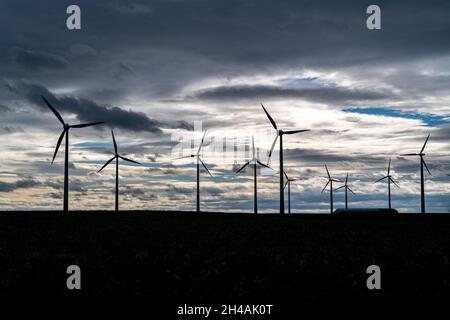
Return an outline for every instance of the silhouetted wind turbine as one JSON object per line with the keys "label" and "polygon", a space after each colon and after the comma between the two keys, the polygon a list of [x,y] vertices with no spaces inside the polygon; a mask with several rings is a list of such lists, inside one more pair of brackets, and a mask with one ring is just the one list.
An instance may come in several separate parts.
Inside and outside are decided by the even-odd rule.
{"label": "silhouetted wind turbine", "polygon": [[299,179],[291,178],[287,175],[285,171],[284,170],[284,174],[286,178],[286,182],[284,186],[284,190],[285,189],[287,185],[288,189],[288,213],[291,214],[291,191],[291,182],[296,181]]}
{"label": "silhouetted wind turbine", "polygon": [[271,156],[278,138],[280,138],[279,151],[280,173],[280,214],[284,214],[284,181],[283,158],[283,135],[286,134],[291,135],[289,134],[294,134],[303,132],[310,131],[309,129],[303,130],[293,130],[283,131],[282,129],[278,129],[277,125],[273,119],[269,114],[262,103],[261,104],[263,109],[269,120],[276,131],[276,137],[273,143],[269,153],[269,161]]}
{"label": "silhouetted wind turbine", "polygon": [[339,180],[331,178],[329,171],[326,165],[325,166],[327,172],[328,180],[325,186],[322,191],[322,193],[324,192],[328,185],[330,185],[330,211],[332,215],[333,213],[333,182],[342,182]]}
{"label": "silhouetted wind turbine", "polygon": [[389,159],[387,174],[386,176],[374,182],[376,183],[381,181],[385,179],[387,179],[388,183],[388,204],[390,210],[391,208],[391,182],[395,184],[398,188],[400,188],[398,184],[393,180],[391,175],[390,173],[391,163],[391,159]]}
{"label": "silhouetted wind turbine", "polygon": [[115,197],[115,211],[118,211],[119,205],[119,158],[125,161],[133,163],[140,164],[139,162],[132,160],[120,155],[118,152],[118,149],[114,134],[111,130],[114,147],[114,156],[110,160],[106,162],[100,170],[98,170],[98,173],[102,171],[105,167],[115,159],[116,161],[116,176]]}
{"label": "silhouetted wind turbine", "polygon": [[258,211],[257,207],[257,165],[259,165],[263,167],[270,168],[269,166],[264,164],[260,162],[255,151],[255,148],[254,139],[252,136],[252,159],[246,162],[240,169],[236,171],[236,175],[240,172],[250,164],[254,164],[254,212],[256,215]]}
{"label": "silhouetted wind turbine", "polygon": [[197,192],[196,211],[200,213],[200,162],[206,170],[208,174],[212,177],[212,175],[202,160],[200,156],[200,154],[204,141],[205,136],[206,134],[206,130],[205,130],[200,144],[198,150],[196,154],[192,154],[188,156],[184,156],[173,160],[187,158],[192,158],[196,157],[197,163],[196,162],[197,174]]}
{"label": "silhouetted wind turbine", "polygon": [[53,163],[63,138],[65,137],[65,154],[64,177],[64,196],[63,209],[66,213],[68,210],[68,200],[69,192],[68,185],[69,167],[68,162],[69,164],[69,130],[72,128],[82,128],[97,125],[105,122],[99,122],[87,123],[72,125],[65,123],[62,117],[58,111],[51,105],[45,97],[41,95],[41,96],[44,101],[61,123],[63,126],[63,131],[58,139],[57,143],[53,157],[52,162]]}
{"label": "silhouetted wind turbine", "polygon": [[421,181],[421,213],[425,214],[425,199],[424,178],[424,165],[430,176],[431,174],[424,160],[424,156],[425,156],[424,150],[429,139],[430,135],[431,134],[429,134],[425,141],[425,142],[420,152],[421,153],[413,154],[415,153],[409,154],[404,154],[400,156],[418,156],[420,157]]}
{"label": "silhouetted wind turbine", "polygon": [[341,190],[339,189],[345,188],[345,208],[348,209],[348,191],[355,195],[355,194],[348,185],[348,176],[349,178],[348,172],[347,174],[344,185],[336,189],[336,191]]}

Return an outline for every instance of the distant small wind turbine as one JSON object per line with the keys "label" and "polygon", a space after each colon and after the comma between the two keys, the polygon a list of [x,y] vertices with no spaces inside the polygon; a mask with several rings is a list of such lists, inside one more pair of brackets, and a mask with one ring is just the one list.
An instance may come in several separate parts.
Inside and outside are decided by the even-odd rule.
{"label": "distant small wind turbine", "polygon": [[206,134],[206,130],[205,130],[200,144],[198,150],[196,154],[192,154],[188,156],[185,156],[174,159],[174,160],[186,158],[193,158],[195,157],[197,161],[196,165],[197,171],[197,193],[196,210],[198,214],[200,211],[200,162],[206,170],[208,174],[212,177],[212,175],[202,160],[200,156],[200,154],[204,141],[205,136]]}
{"label": "distant small wind turbine", "polygon": [[286,173],[284,170],[284,174],[286,178],[286,182],[284,186],[284,190],[285,189],[287,185],[288,189],[288,213],[291,214],[291,182],[297,181],[299,179],[294,178],[290,178]]}
{"label": "distant small wind turbine", "polygon": [[118,149],[114,134],[111,130],[114,147],[114,157],[107,161],[103,166],[98,172],[99,173],[110,163],[115,159],[116,161],[116,176],[115,197],[115,211],[118,211],[119,207],[119,158],[125,161],[133,163],[140,164],[139,162],[132,160],[120,155],[118,152]]}
{"label": "distant small wind turbine", "polygon": [[424,152],[427,143],[430,137],[430,133],[425,141],[425,142],[420,152],[420,153],[403,154],[400,156],[418,156],[420,157],[421,187],[421,213],[424,214],[425,212],[425,197],[424,178],[424,166],[430,175],[432,174],[431,173],[428,168],[426,163],[424,160],[424,156],[426,155]]}
{"label": "distant small wind turbine", "polygon": [[401,187],[392,179],[392,175],[390,174],[391,164],[391,159],[389,159],[387,174],[386,176],[374,182],[376,183],[381,181],[385,179],[387,179],[388,183],[388,204],[390,210],[391,208],[391,182],[399,188]]}
{"label": "distant small wind turbine", "polygon": [[254,212],[256,215],[258,211],[257,198],[257,165],[259,165],[266,168],[270,168],[269,166],[264,164],[260,161],[259,160],[255,151],[255,148],[254,139],[252,136],[252,159],[246,162],[240,169],[236,171],[236,175],[240,172],[250,164],[254,164]]}
{"label": "distant small wind turbine", "polygon": [[263,109],[269,120],[276,131],[276,137],[273,143],[269,153],[269,161],[271,156],[278,138],[280,138],[279,151],[280,175],[280,214],[285,214],[284,201],[284,180],[283,159],[283,135],[286,134],[288,135],[293,134],[310,131],[309,129],[303,130],[293,130],[285,131],[281,129],[278,129],[277,125],[273,119],[267,111],[262,103],[261,104]]}
{"label": "distant small wind turbine", "polygon": [[348,172],[345,180],[344,185],[336,189],[337,192],[339,190],[345,188],[345,208],[348,209],[348,191],[355,195],[355,194],[352,190],[348,185],[348,176],[349,178]]}
{"label": "distant small wind turbine", "polygon": [[339,180],[331,178],[329,171],[327,167],[327,165],[325,165],[326,170],[327,172],[328,180],[325,186],[322,191],[322,193],[324,192],[328,185],[330,185],[330,211],[332,215],[333,213],[333,182],[342,182]]}
{"label": "distant small wind turbine", "polygon": [[96,125],[106,123],[104,122],[99,122],[87,123],[72,125],[65,123],[62,117],[58,111],[53,107],[45,97],[41,95],[41,97],[63,126],[63,131],[60,136],[57,142],[55,150],[52,161],[52,165],[53,164],[63,138],[65,137],[65,153],[64,176],[64,194],[63,211],[68,212],[68,206],[69,190],[68,186],[69,180],[68,178],[69,174],[69,130],[72,128],[82,128]]}

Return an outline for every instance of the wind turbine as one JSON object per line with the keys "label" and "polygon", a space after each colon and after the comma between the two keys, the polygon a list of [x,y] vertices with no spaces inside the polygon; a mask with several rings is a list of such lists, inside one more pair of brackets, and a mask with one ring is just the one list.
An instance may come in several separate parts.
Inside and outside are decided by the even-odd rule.
{"label": "wind turbine", "polygon": [[291,195],[290,197],[291,191],[291,182],[296,181],[299,179],[291,178],[287,175],[285,171],[283,171],[286,178],[286,182],[284,186],[284,190],[285,189],[287,185],[288,189],[288,213],[291,214]]}
{"label": "wind turbine", "polygon": [[240,169],[236,171],[236,175],[240,172],[250,164],[254,164],[254,212],[256,215],[258,211],[257,207],[257,165],[259,165],[266,168],[270,168],[269,166],[264,164],[260,162],[255,151],[255,148],[254,139],[252,135],[252,159],[246,162]]}
{"label": "wind turbine", "polygon": [[102,171],[106,166],[114,160],[116,160],[116,177],[115,196],[115,211],[118,211],[119,205],[119,158],[125,161],[133,163],[140,164],[139,162],[126,158],[122,156],[118,153],[118,149],[114,134],[111,130],[114,147],[115,154],[114,152],[114,157],[107,161],[99,171],[98,169],[98,173]]}
{"label": "wind turbine", "polygon": [[391,208],[391,182],[395,184],[398,188],[400,188],[398,184],[392,179],[392,175],[390,173],[391,163],[391,159],[389,159],[387,174],[386,176],[374,182],[376,183],[382,181],[382,180],[387,179],[388,183],[388,204],[390,210]]}
{"label": "wind turbine", "polygon": [[261,104],[263,109],[269,120],[276,131],[276,137],[273,143],[269,153],[269,161],[271,156],[278,138],[280,138],[279,151],[280,175],[280,214],[284,214],[284,180],[283,159],[283,135],[285,134],[289,135],[303,132],[310,131],[309,129],[303,130],[291,130],[285,131],[281,129],[278,129],[277,125],[273,119],[269,114],[262,103]]}
{"label": "wind turbine", "polygon": [[197,191],[196,210],[198,214],[200,211],[200,162],[206,170],[208,174],[212,177],[212,175],[202,160],[200,156],[200,154],[204,141],[205,136],[206,134],[206,130],[205,130],[200,144],[198,150],[196,154],[192,154],[188,156],[184,156],[179,158],[174,159],[174,160],[178,159],[189,158],[193,158],[195,157],[197,161],[196,165],[197,171]]}
{"label": "wind turbine", "polygon": [[322,191],[322,193],[324,192],[328,185],[330,185],[330,211],[332,215],[333,213],[333,182],[342,182],[339,180],[331,178],[329,171],[327,167],[327,165],[325,165],[326,170],[327,172],[328,180],[325,186]]}
{"label": "wind turbine", "polygon": [[53,164],[63,138],[65,137],[65,153],[64,176],[64,194],[63,211],[68,212],[68,204],[69,190],[68,186],[69,166],[69,130],[72,128],[82,128],[96,125],[105,123],[103,122],[84,123],[80,124],[72,125],[65,123],[62,117],[58,111],[51,105],[45,97],[41,95],[42,98],[47,105],[54,114],[56,116],[63,126],[63,131],[58,139],[54,154],[53,156],[52,163]]}
{"label": "wind turbine", "polygon": [[425,212],[425,199],[424,178],[424,165],[430,176],[431,174],[424,160],[424,156],[425,156],[424,150],[429,139],[430,135],[431,134],[429,134],[425,141],[425,142],[420,152],[420,153],[415,154],[413,153],[400,155],[403,156],[419,156],[420,158],[421,186],[421,213],[424,214]]}
{"label": "wind turbine", "polygon": [[348,176],[349,178],[348,172],[347,174],[344,185],[336,189],[336,191],[341,190],[339,189],[345,188],[345,208],[348,209],[348,191],[355,195],[355,194],[348,185]]}

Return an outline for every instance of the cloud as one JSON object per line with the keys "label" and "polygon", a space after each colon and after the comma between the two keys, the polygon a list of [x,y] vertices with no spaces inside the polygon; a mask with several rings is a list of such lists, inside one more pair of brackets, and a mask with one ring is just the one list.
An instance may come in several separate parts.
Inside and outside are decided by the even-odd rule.
{"label": "cloud", "polygon": [[12,192],[18,189],[24,189],[37,187],[42,185],[42,183],[32,178],[24,178],[26,179],[21,179],[14,182],[4,182],[0,181],[0,192]]}
{"label": "cloud", "polygon": [[45,96],[47,100],[61,112],[66,112],[74,114],[80,122],[86,122],[105,121],[109,127],[125,129],[131,131],[146,131],[156,133],[161,133],[161,123],[153,119],[149,118],[146,114],[130,110],[126,110],[116,106],[106,106],[100,105],[93,101],[85,98],[79,98],[68,96],[64,96],[58,97],[53,94],[47,89],[41,85],[22,82],[16,82],[12,85],[8,85],[10,90],[26,98],[29,102],[41,107],[42,110],[48,110],[48,108],[42,100],[41,95]]}
{"label": "cloud", "polygon": [[4,113],[9,112],[12,110],[8,107],[0,104],[0,113]]}
{"label": "cloud", "polygon": [[333,103],[342,104],[347,104],[356,101],[370,101],[383,99],[392,97],[392,93],[369,90],[363,90],[335,87],[309,88],[293,88],[265,85],[240,85],[236,86],[223,86],[200,90],[193,94],[193,98],[203,100],[249,100],[258,101],[267,99],[282,98],[286,99],[293,98],[297,98],[317,102]]}
{"label": "cloud", "polygon": [[21,66],[25,68],[32,69],[63,69],[68,67],[69,63],[64,57],[53,54],[40,51],[36,50],[28,50],[21,48],[13,48],[13,58],[16,63]]}
{"label": "cloud", "polygon": [[132,3],[122,3],[116,2],[114,6],[113,4],[113,9],[119,12],[124,14],[135,15],[147,14],[152,12],[152,8],[148,4],[142,3],[130,2]]}

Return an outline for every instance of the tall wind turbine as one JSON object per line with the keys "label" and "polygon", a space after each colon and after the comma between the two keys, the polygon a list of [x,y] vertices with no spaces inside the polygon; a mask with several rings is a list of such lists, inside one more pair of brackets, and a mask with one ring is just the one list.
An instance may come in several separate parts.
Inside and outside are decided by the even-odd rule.
{"label": "tall wind turbine", "polygon": [[421,213],[424,214],[425,212],[425,199],[424,178],[424,166],[430,175],[431,175],[431,173],[428,168],[424,160],[424,156],[426,155],[424,152],[425,148],[430,136],[430,134],[429,134],[425,141],[425,142],[420,152],[421,153],[413,154],[415,153],[408,154],[404,154],[401,156],[418,156],[420,157],[421,187]]}
{"label": "tall wind turbine", "polygon": [[291,214],[291,182],[297,181],[299,179],[291,178],[287,175],[285,171],[284,170],[284,174],[286,178],[286,182],[284,186],[284,190],[285,189],[287,185],[288,189],[288,213]]}
{"label": "tall wind turbine", "polygon": [[388,204],[390,210],[391,208],[391,182],[395,184],[398,188],[400,188],[398,184],[392,179],[392,175],[390,173],[391,163],[391,159],[389,159],[387,174],[386,176],[374,182],[376,183],[382,181],[382,180],[387,179],[388,183]]}
{"label": "tall wind turbine", "polygon": [[330,211],[332,215],[333,213],[333,182],[341,182],[340,180],[334,179],[330,176],[329,170],[328,169],[326,164],[325,167],[327,172],[328,180],[325,186],[322,191],[322,193],[324,192],[328,185],[330,185]]}
{"label": "tall wind turbine", "polygon": [[254,164],[254,212],[256,215],[258,211],[257,200],[257,165],[259,165],[266,168],[270,168],[269,166],[264,164],[260,161],[259,160],[255,151],[255,148],[254,139],[252,135],[252,159],[246,162],[240,169],[236,171],[236,175],[240,172],[250,164]]}
{"label": "tall wind turbine", "polygon": [[276,131],[276,137],[273,143],[269,153],[269,161],[271,156],[278,138],[280,139],[279,148],[279,152],[280,174],[280,214],[284,214],[284,181],[283,158],[283,135],[287,134],[287,135],[310,131],[309,129],[303,130],[291,130],[285,131],[277,127],[276,123],[267,111],[262,103],[261,104],[263,109],[269,120]]}
{"label": "tall wind turbine", "polygon": [[119,205],[119,158],[125,161],[133,163],[140,164],[139,162],[132,160],[120,155],[118,152],[118,148],[117,145],[113,131],[112,132],[111,130],[114,147],[114,156],[110,160],[106,162],[100,170],[98,170],[98,173],[102,171],[106,166],[114,160],[116,160],[116,176],[115,197],[115,211],[118,211]]}
{"label": "tall wind turbine", "polygon": [[349,178],[348,172],[345,180],[344,185],[336,189],[336,191],[341,190],[339,189],[345,188],[345,208],[348,209],[348,191],[355,195],[355,194],[352,190],[348,185],[348,176]]}
{"label": "tall wind turbine", "polygon": [[200,211],[200,162],[202,165],[206,170],[208,174],[212,177],[212,175],[202,160],[200,156],[200,154],[204,141],[205,136],[206,134],[206,130],[205,130],[200,144],[198,150],[196,154],[191,154],[191,155],[178,158],[174,159],[174,160],[178,159],[189,158],[193,158],[195,157],[197,161],[196,165],[197,171],[197,191],[196,210],[198,214]]}
{"label": "tall wind turbine", "polygon": [[45,97],[41,95],[42,98],[47,105],[54,114],[56,116],[63,126],[63,131],[58,139],[54,154],[53,156],[52,163],[53,164],[62,140],[65,135],[65,154],[64,177],[64,196],[63,209],[66,213],[68,210],[68,206],[69,190],[68,186],[69,166],[69,130],[72,128],[82,128],[96,125],[104,123],[104,122],[83,123],[81,124],[72,125],[65,123],[62,117],[58,111],[51,105]]}

